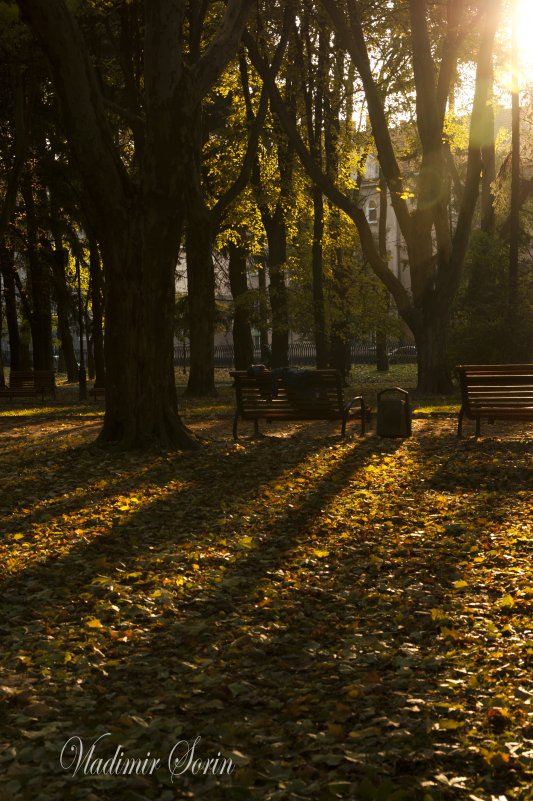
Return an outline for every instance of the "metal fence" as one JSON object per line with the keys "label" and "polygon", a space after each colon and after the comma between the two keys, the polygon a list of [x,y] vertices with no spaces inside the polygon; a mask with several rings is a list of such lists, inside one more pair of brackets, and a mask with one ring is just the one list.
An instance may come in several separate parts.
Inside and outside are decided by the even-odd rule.
{"label": "metal fence", "polygon": [[[316,351],[314,343],[308,342],[301,342],[289,344],[289,364],[296,366],[314,366],[316,362]],[[352,343],[350,350],[350,356],[352,364],[374,364],[376,359],[376,345],[368,344]],[[224,345],[214,347],[214,359],[215,367],[230,368],[234,366],[234,351],[232,345]],[[175,348],[175,365],[182,368],[190,366],[190,350],[188,344],[181,344]],[[260,349],[255,349],[254,354],[254,362],[260,363],[262,359]],[[401,343],[395,342],[389,342],[387,346],[388,353]]]}

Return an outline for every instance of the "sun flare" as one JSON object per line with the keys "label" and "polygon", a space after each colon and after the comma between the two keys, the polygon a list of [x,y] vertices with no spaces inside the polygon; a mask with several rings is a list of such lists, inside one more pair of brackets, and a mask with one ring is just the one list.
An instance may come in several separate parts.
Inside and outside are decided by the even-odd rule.
{"label": "sun flare", "polygon": [[525,83],[533,81],[533,0],[518,0],[517,5],[517,32],[519,59],[520,83]]}

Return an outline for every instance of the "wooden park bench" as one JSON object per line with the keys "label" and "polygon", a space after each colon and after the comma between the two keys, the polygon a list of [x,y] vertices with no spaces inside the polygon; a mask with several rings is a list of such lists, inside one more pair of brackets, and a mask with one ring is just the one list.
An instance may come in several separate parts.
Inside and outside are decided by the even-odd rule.
{"label": "wooden park bench", "polygon": [[90,396],[96,401],[99,399],[105,398],[105,386],[99,386],[93,385],[89,391]]}
{"label": "wooden park bench", "polygon": [[54,370],[11,370],[9,378],[9,386],[0,390],[0,397],[14,398],[37,397],[40,395],[43,402],[46,394],[50,394],[55,398],[56,391]]}
{"label": "wooden park bench", "polygon": [[239,417],[245,420],[253,420],[255,435],[260,431],[258,425],[260,418],[267,421],[304,420],[341,420],[341,435],[344,436],[348,419],[361,419],[361,435],[364,435],[367,412],[362,395],[355,397],[347,403],[344,402],[341,374],[335,369],[324,370],[250,371],[233,371],[229,374],[234,380],[237,407],[233,424],[233,437],[237,440],[237,426]]}
{"label": "wooden park bench", "polygon": [[476,437],[480,434],[481,419],[486,418],[490,424],[497,420],[533,420],[533,364],[495,364],[493,365],[460,365],[456,369],[459,376],[462,400],[458,421],[458,436],[462,436],[462,426],[464,417],[476,421]]}

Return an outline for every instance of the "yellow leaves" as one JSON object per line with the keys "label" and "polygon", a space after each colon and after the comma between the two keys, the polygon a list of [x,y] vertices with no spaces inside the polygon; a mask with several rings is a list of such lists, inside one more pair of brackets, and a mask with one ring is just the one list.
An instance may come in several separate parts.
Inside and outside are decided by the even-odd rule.
{"label": "yellow leaves", "polygon": [[349,698],[354,699],[360,697],[363,691],[363,689],[360,685],[356,684],[345,685],[344,689],[348,697]]}
{"label": "yellow leaves", "polygon": [[350,731],[348,736],[352,739],[365,739],[375,737],[379,737],[381,733],[381,729],[377,726],[371,726],[364,728]]}
{"label": "yellow leaves", "polygon": [[320,559],[325,558],[329,556],[330,552],[329,550],[321,549],[317,548],[312,550],[312,555]]}
{"label": "yellow leaves", "polygon": [[442,730],[447,731],[456,730],[464,726],[464,721],[457,720],[453,719],[441,719],[434,724],[433,728],[437,730]]}
{"label": "yellow leaves", "polygon": [[469,586],[467,581],[463,580],[459,580],[454,582],[453,583],[453,587],[456,589],[461,590],[465,589]]}
{"label": "yellow leaves", "polygon": [[327,723],[327,732],[330,736],[334,737],[339,738],[343,737],[344,733],[344,728],[341,724],[335,723],[329,722],[331,723]]}
{"label": "yellow leaves", "polygon": [[455,641],[462,640],[465,636],[455,629],[451,629],[446,627],[441,628],[441,633],[443,637],[450,639]]}
{"label": "yellow leaves", "polygon": [[481,749],[481,753],[486,764],[494,770],[497,770],[508,766],[511,758],[509,753],[498,751],[492,751],[485,749]]}
{"label": "yellow leaves", "polygon": [[497,606],[503,609],[510,609],[514,607],[516,602],[514,598],[510,595],[505,595],[497,602]]}
{"label": "yellow leaves", "polygon": [[85,621],[85,625],[89,628],[94,629],[101,629],[103,628],[103,624],[101,622],[98,618],[91,618]]}
{"label": "yellow leaves", "polygon": [[254,544],[254,539],[252,536],[246,535],[248,536],[244,536],[239,539],[238,544],[241,548],[252,548]]}
{"label": "yellow leaves", "polygon": [[488,719],[493,723],[508,719],[511,717],[510,712],[504,707],[494,706],[488,709],[487,714]]}

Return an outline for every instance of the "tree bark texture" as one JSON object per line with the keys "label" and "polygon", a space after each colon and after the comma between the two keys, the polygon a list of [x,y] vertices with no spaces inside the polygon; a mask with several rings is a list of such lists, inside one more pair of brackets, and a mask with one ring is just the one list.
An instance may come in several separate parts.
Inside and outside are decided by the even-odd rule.
{"label": "tree bark texture", "polygon": [[56,242],[56,247],[52,255],[52,278],[57,310],[57,329],[68,382],[74,382],[78,380],[78,369],[70,324],[72,319],[72,298],[67,284],[65,268],[65,263],[68,253],[61,245],[61,241],[59,238]]}
{"label": "tree bark texture", "polygon": [[3,286],[2,275],[0,271],[0,389],[5,388],[4,364],[3,357],[2,341],[3,325],[3,291],[2,293]]}
{"label": "tree bark texture", "polygon": [[234,365],[236,370],[245,370],[254,362],[254,349],[249,316],[250,304],[247,274],[246,251],[239,245],[232,243],[229,246],[229,281],[234,305],[233,322],[233,329]]}
{"label": "tree bark texture", "polygon": [[312,276],[314,335],[316,351],[316,365],[318,369],[326,369],[328,362],[328,353],[325,310],[324,286],[323,251],[324,221],[324,207],[322,191],[319,186],[313,188],[313,232],[312,255]]}
{"label": "tree bark texture", "polygon": [[31,182],[28,177],[22,182],[21,191],[25,206],[26,220],[26,252],[28,263],[28,272],[31,302],[31,310],[29,319],[33,349],[33,367],[37,370],[53,370],[53,349],[50,274],[50,268],[39,242],[38,214]]}
{"label": "tree bark texture", "polygon": [[5,314],[10,350],[10,369],[15,370],[22,369],[21,354],[21,346],[20,335],[17,311],[15,275],[14,252],[12,248],[2,245],[0,248],[0,269],[2,273],[3,281],[3,295],[5,306]]}
{"label": "tree bark texture", "polygon": [[189,210],[186,238],[190,356],[190,368],[186,394],[196,396],[213,396],[217,394],[214,381],[214,339],[215,317],[215,283],[213,257],[212,219],[207,207],[203,207],[193,216]]}
{"label": "tree bark texture", "polygon": [[[384,302],[379,305],[383,307],[382,316],[378,323],[376,330],[376,366],[378,372],[388,372],[389,368],[389,364],[387,350],[387,340],[386,319],[388,315],[389,299],[389,294],[383,286],[380,286],[380,294]],[[378,238],[378,245],[381,258],[385,261],[388,257],[387,250],[387,232],[388,208],[387,187],[382,175],[380,177],[380,204]]]}
{"label": "tree bark texture", "polygon": [[95,387],[105,387],[105,362],[104,339],[103,311],[104,299],[102,269],[98,244],[95,238],[91,237],[89,241],[89,263],[91,278],[90,287],[92,311],[92,330],[91,335],[94,361],[95,381]]}
{"label": "tree bark texture", "polygon": [[272,333],[271,346],[271,364],[272,368],[286,367],[289,363],[289,330],[287,289],[285,281],[286,245],[286,226],[282,206],[278,203],[274,214],[268,219],[263,215],[268,244],[268,254],[267,261],[269,277],[269,294],[271,310]]}

